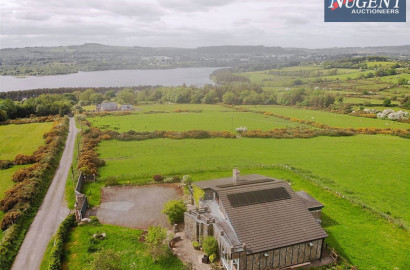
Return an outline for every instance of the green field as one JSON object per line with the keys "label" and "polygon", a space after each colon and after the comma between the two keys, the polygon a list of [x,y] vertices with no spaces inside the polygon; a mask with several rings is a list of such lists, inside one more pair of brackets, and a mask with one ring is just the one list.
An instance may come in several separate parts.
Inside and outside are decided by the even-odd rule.
{"label": "green field", "polygon": [[44,144],[43,134],[49,131],[53,124],[54,123],[49,122],[47,123],[37,123],[17,125],[6,125],[0,126],[0,160],[13,160],[17,154],[24,154],[29,155],[33,153],[40,145]]}
{"label": "green field", "polygon": [[8,169],[4,170],[0,170],[0,201],[4,196],[4,192],[13,186],[15,183],[11,180],[14,173],[16,171],[21,168],[25,168],[31,166],[29,165],[20,165],[18,166],[14,166]]}
{"label": "green field", "polygon": [[94,233],[106,233],[107,237],[95,246],[98,249],[113,249],[120,257],[118,264],[121,269],[148,269],[157,270],[168,269],[172,270],[183,269],[183,263],[173,256],[170,256],[155,263],[147,252],[145,244],[139,241],[142,231],[110,225],[105,225],[97,226],[88,225],[76,227],[72,230],[69,236],[65,254],[66,259],[63,263],[62,269],[79,270],[87,269],[92,261],[94,252],[88,252],[89,240]]}
{"label": "green field", "polygon": [[[271,112],[275,114],[316,122],[334,127],[338,127],[347,128],[351,127],[355,128],[364,127],[387,128],[408,129],[410,128],[410,124],[392,121],[390,120],[373,119],[361,117],[356,117],[348,115],[342,114],[338,114],[329,112],[312,110],[295,108],[291,107],[268,105],[259,105],[255,106],[241,106],[253,110],[262,111],[266,111]],[[398,110],[397,108],[394,110]]]}
{"label": "green field", "polygon": [[190,139],[180,140],[160,139],[124,142],[115,140],[102,142],[99,147],[100,157],[105,160],[107,165],[100,169],[101,177],[115,176],[129,180],[152,176],[156,174],[172,175],[189,173],[197,171],[206,171],[236,166],[244,168],[251,168],[257,166],[278,163],[291,165],[301,169],[308,170],[321,177],[328,178],[321,181],[324,186],[329,186],[332,190],[340,192],[353,199],[358,200],[384,213],[390,213],[394,217],[402,220],[408,224],[410,220],[410,212],[407,211],[410,200],[408,192],[410,188],[408,164],[410,164],[410,156],[408,150],[410,145],[408,140],[391,136],[370,136],[359,135],[351,137],[342,137],[338,138],[322,137],[307,139],[252,139],[248,138],[234,139],[204,139],[200,140]]}
{"label": "green field", "polygon": [[[171,113],[141,114],[133,114],[122,116],[116,116],[112,115],[108,116],[87,118],[94,126],[103,129],[109,129],[123,132],[131,130],[140,131],[167,130],[183,131],[186,130],[209,130],[222,131],[226,130],[235,132],[235,128],[246,126],[249,130],[254,129],[269,130],[275,128],[297,127],[300,124],[278,118],[266,117],[264,115],[247,112],[228,111],[223,113],[215,111],[205,111],[198,113],[193,112]],[[160,105],[155,108],[160,108]]]}

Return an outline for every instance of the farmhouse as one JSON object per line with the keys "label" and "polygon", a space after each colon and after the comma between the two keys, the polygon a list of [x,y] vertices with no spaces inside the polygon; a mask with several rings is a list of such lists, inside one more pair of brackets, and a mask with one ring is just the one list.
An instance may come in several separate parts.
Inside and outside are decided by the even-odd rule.
{"label": "farmhouse", "polygon": [[199,201],[198,207],[191,206],[184,216],[186,237],[193,241],[199,241],[206,236],[214,236],[219,243],[219,256],[225,268],[229,270],[275,269],[308,265],[313,261],[321,259],[325,240],[327,235],[320,225],[320,215],[323,205],[304,192],[295,193],[287,182],[260,175],[250,175],[240,176],[239,171],[235,169],[232,177],[194,183],[195,187],[190,187],[191,199],[193,205],[195,189],[199,188],[204,191],[204,195]]}
{"label": "farmhouse", "polygon": [[134,110],[134,107],[131,105],[127,105],[129,104],[125,105],[121,105],[120,110],[123,111],[127,111]]}
{"label": "farmhouse", "polygon": [[113,111],[117,110],[117,103],[113,102],[105,102],[101,103],[98,107],[97,105],[97,110],[100,111]]}

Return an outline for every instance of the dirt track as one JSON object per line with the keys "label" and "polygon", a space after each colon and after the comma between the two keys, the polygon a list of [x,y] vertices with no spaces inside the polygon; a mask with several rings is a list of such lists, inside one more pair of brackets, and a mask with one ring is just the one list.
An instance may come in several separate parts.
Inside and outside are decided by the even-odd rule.
{"label": "dirt track", "polygon": [[60,163],[48,191],[38,212],[25,238],[12,267],[13,270],[38,270],[39,268],[49,241],[57,230],[59,225],[69,212],[64,199],[64,193],[66,180],[69,173],[73,157],[73,153],[75,142],[75,138],[78,131],[74,123],[74,119],[70,117],[70,127],[64,151],[60,161]]}

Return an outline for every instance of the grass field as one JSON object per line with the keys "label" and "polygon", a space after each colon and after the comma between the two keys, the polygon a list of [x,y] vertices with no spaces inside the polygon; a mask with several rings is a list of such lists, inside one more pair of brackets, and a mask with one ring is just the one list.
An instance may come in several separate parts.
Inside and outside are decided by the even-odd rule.
{"label": "grass field", "polygon": [[0,160],[13,160],[17,154],[24,154],[29,155],[33,153],[40,145],[44,144],[43,134],[49,131],[52,126],[52,122],[48,123],[37,123],[17,125],[6,125],[0,126]]}
{"label": "grass field", "polygon": [[[334,127],[338,127],[347,128],[351,127],[355,128],[362,127],[389,128],[408,129],[410,128],[410,124],[392,121],[390,120],[373,119],[360,117],[356,117],[342,114],[338,114],[329,112],[312,110],[295,108],[291,107],[268,105],[259,105],[255,106],[241,106],[249,109],[254,110],[266,111],[285,116],[297,118],[299,119],[312,121],[328,125]],[[399,110],[396,107],[395,110]]]}
{"label": "grass field", "polygon": [[25,168],[31,165],[20,165],[18,166],[13,166],[13,167],[6,170],[0,170],[0,201],[4,196],[4,192],[13,186],[15,183],[11,180],[14,173],[16,171],[21,168]]}
{"label": "grass field", "polygon": [[87,269],[93,258],[93,253],[88,251],[89,241],[93,234],[98,233],[106,233],[107,237],[95,246],[99,249],[112,249],[120,256],[120,260],[117,265],[123,269],[148,269],[157,270],[168,269],[172,270],[183,269],[183,263],[173,256],[170,256],[155,263],[147,252],[145,245],[139,239],[142,231],[109,225],[94,226],[90,225],[76,227],[71,231],[68,242],[66,245],[66,259],[63,263],[62,269],[79,270]]}
{"label": "grass field", "polygon": [[[97,128],[116,130],[122,132],[131,130],[140,131],[167,130],[174,130],[178,131],[199,129],[206,130],[214,130],[219,131],[228,130],[234,132],[237,127],[246,126],[249,130],[254,129],[269,130],[275,128],[280,128],[300,126],[300,124],[278,118],[266,117],[263,115],[247,112],[237,112],[231,110],[223,113],[216,111],[205,111],[198,113],[191,112],[175,113],[137,114],[133,114],[122,116],[116,116],[112,115],[108,116],[87,118]],[[161,108],[160,105],[155,108]],[[217,108],[221,106],[214,106]]]}
{"label": "grass field", "polygon": [[309,139],[225,139],[181,140],[161,139],[125,142],[119,141],[103,141],[99,147],[100,157],[105,160],[107,165],[100,169],[100,177],[117,176],[124,180],[130,180],[144,178],[149,178],[156,174],[170,175],[212,170],[236,166],[244,168],[276,163],[287,164],[303,169],[308,170],[321,177],[328,178],[322,180],[322,184],[349,197],[360,201],[382,212],[387,213],[408,223],[410,222],[410,214],[407,210],[410,202],[409,192],[410,188],[408,164],[410,164],[410,158],[408,154],[409,140],[391,136],[362,136],[358,135],[351,137],[321,137]]}

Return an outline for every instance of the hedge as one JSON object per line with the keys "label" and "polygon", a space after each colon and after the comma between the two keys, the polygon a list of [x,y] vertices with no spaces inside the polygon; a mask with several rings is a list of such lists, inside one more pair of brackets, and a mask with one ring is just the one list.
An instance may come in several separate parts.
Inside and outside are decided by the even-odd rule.
{"label": "hedge", "polygon": [[24,178],[19,178],[20,182],[16,184],[9,190],[5,192],[5,196],[0,202],[0,209],[5,212],[1,224],[3,228],[7,228],[4,233],[0,243],[0,269],[10,269],[27,232],[40,206],[57,169],[62,152],[65,144],[65,140],[68,130],[68,117],[63,121],[56,122],[50,132],[44,135],[46,143],[45,147],[41,145],[34,155],[40,159],[34,166],[37,168],[29,173],[24,174]]}
{"label": "hedge", "polygon": [[52,246],[50,257],[50,261],[48,267],[49,270],[60,270],[61,268],[61,264],[64,254],[64,245],[68,235],[68,233],[71,227],[73,227],[76,221],[75,214],[73,213],[69,215],[68,215],[65,220],[61,223],[56,234],[56,235],[53,247]]}

